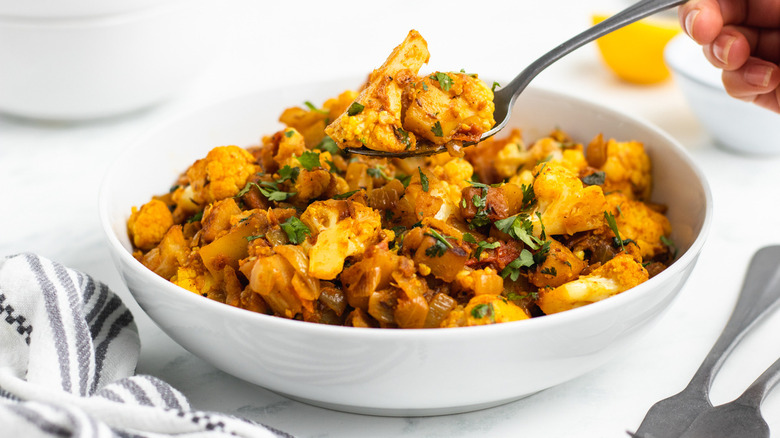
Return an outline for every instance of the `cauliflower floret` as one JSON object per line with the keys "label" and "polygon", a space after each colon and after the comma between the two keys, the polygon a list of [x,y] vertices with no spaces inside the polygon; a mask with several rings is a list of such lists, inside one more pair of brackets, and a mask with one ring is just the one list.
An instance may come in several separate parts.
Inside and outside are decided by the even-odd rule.
{"label": "cauliflower floret", "polygon": [[127,224],[129,236],[132,240],[135,247],[145,251],[153,248],[158,245],[169,228],[175,224],[171,212],[166,204],[159,200],[151,200],[139,209],[133,207]]}
{"label": "cauliflower floret", "polygon": [[582,144],[564,143],[551,136],[543,138],[538,140],[526,149],[519,130],[515,130],[510,134],[509,141],[498,153],[495,160],[496,173],[503,179],[510,178],[529,172],[540,162],[555,162],[577,174],[587,165]]}
{"label": "cauliflower floret", "polygon": [[[669,220],[662,214],[652,209],[645,203],[630,199],[621,192],[614,192],[606,196],[619,232],[622,239],[631,239],[639,246],[640,254],[643,260],[648,260],[667,251],[667,245],[661,240],[664,236],[668,237],[671,232],[671,226]],[[599,234],[614,235],[611,229],[604,227]]]}
{"label": "cauliflower floret", "polygon": [[333,139],[340,148],[358,148],[364,145],[372,149],[396,152],[415,147],[416,139],[414,135],[405,131],[402,126],[402,94],[405,86],[416,79],[416,75],[422,65],[428,61],[429,55],[426,42],[418,32],[411,30],[401,45],[395,48],[382,66],[371,74],[367,85],[347,110],[325,129],[325,133]]}
{"label": "cauliflower floret", "polygon": [[223,146],[212,149],[205,158],[198,160],[187,170],[186,175],[190,190],[177,190],[172,197],[177,204],[187,201],[187,194],[191,197],[190,201],[202,206],[218,200],[234,196],[244,187],[249,177],[260,170],[253,156],[246,150],[237,146]]}
{"label": "cauliflower floret", "polygon": [[529,315],[522,308],[507,300],[502,295],[483,294],[472,297],[466,306],[458,306],[441,322],[441,327],[456,327],[484,325],[529,319]]}
{"label": "cauliflower floret", "polygon": [[494,107],[492,90],[482,81],[475,76],[462,73],[444,72],[436,72],[414,82],[404,95],[404,110],[403,128],[435,144],[441,145],[451,141],[478,142],[482,134],[491,129],[495,122],[493,115]]}
{"label": "cauliflower floret", "polygon": [[[549,162],[538,165],[534,172],[538,174],[532,186],[537,200],[537,208],[530,218],[534,226],[534,234],[540,236],[543,227],[547,235],[573,234],[578,232],[596,229],[605,225],[604,212],[609,208],[600,186],[589,186],[585,187],[579,178],[560,163]],[[537,214],[541,214],[541,224]]]}
{"label": "cauliflower floret", "polygon": [[635,141],[619,142],[611,138],[606,145],[606,160],[599,170],[605,171],[605,182],[602,189],[606,192],[620,191],[630,198],[640,200],[649,200],[652,188],[651,163],[642,143]]}
{"label": "cauliflower floret", "polygon": [[305,140],[306,147],[310,149],[315,148],[322,140],[325,135],[324,131],[327,121],[334,120],[345,111],[356,98],[358,93],[351,90],[347,90],[335,98],[329,99],[325,101],[321,109],[314,108],[306,109],[298,107],[294,107],[286,109],[279,118],[279,121],[301,133]]}
{"label": "cauliflower floret", "polygon": [[596,302],[623,292],[647,280],[649,276],[644,267],[633,257],[627,254],[619,254],[589,274],[580,278],[553,289],[544,289],[540,291],[540,297],[536,303],[545,314],[551,314],[579,307]]}
{"label": "cauliflower floret", "polygon": [[309,275],[315,278],[328,280],[335,279],[342,270],[346,257],[362,254],[368,246],[379,241],[381,229],[381,215],[376,211],[364,205],[348,200],[326,200],[312,203],[301,216],[301,220],[306,224],[316,237],[316,242],[310,250],[309,255]]}

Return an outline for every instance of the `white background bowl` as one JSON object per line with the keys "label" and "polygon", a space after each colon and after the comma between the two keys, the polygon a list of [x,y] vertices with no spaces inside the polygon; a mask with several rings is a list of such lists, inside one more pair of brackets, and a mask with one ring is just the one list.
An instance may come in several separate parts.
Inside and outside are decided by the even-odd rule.
{"label": "white background bowl", "polygon": [[138,9],[119,13],[82,17],[38,17],[0,16],[0,111],[29,118],[64,120],[90,119],[108,117],[145,107],[165,99],[189,84],[212,61],[221,36],[216,20],[219,16],[208,0],[181,1],[177,0],[141,7],[142,3],[133,3]]}
{"label": "white background bowl", "polygon": [[728,95],[721,81],[721,71],[709,63],[703,55],[701,47],[684,34],[672,39],[665,49],[665,58],[676,82],[685,96],[692,110],[706,129],[713,137],[719,145],[733,152],[761,155],[780,154],[780,115],[774,113],[750,103],[739,100]]}
{"label": "white background bowl", "polygon": [[139,305],[165,332],[191,352],[228,373],[293,398],[336,409],[380,415],[428,415],[461,412],[500,404],[554,386],[593,370],[636,343],[666,309],[691,272],[709,229],[712,209],[708,185],[687,154],[671,138],[651,126],[592,103],[535,88],[528,89],[519,100],[509,126],[520,126],[528,139],[538,138],[559,126],[586,144],[597,133],[623,140],[634,139],[644,142],[654,163],[655,201],[668,204],[674,239],[681,253],[678,259],[662,273],[632,290],[593,305],[531,320],[489,326],[430,330],[383,330],[325,326],[252,313],[203,298],[174,285],[152,273],[132,257],[125,224],[131,208],[147,202],[153,194],[164,192],[187,166],[217,145],[236,144],[244,146],[258,143],[260,137],[282,128],[276,120],[283,109],[309,100],[317,104],[347,88],[358,87],[357,81],[316,84],[263,92],[236,98],[195,112],[164,126],[127,150],[110,170],[100,193],[100,217],[117,267]]}

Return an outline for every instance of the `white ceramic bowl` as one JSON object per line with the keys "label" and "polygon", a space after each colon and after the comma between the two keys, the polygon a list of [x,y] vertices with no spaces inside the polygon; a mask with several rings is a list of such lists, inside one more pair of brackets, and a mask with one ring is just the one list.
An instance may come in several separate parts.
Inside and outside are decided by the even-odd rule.
{"label": "white ceramic bowl", "polygon": [[643,284],[618,296],[578,309],[524,321],[478,327],[420,330],[369,329],[320,325],[253,313],[197,296],[155,275],[132,257],[125,226],[131,207],[147,202],[152,194],[164,192],[184,169],[214,146],[227,144],[250,145],[282,127],[276,121],[282,109],[308,101],[319,102],[359,83],[342,81],[258,93],[232,99],[193,113],[164,126],[127,150],[110,169],[100,193],[100,215],[114,261],[137,302],[162,329],[189,351],[228,373],[293,398],[321,406],[354,412],[384,415],[431,415],[468,411],[504,403],[578,377],[598,367],[636,343],[665,310],[689,276],[702,247],[711,219],[711,195],[706,181],[684,150],[672,139],[652,126],[598,105],[537,88],[528,89],[520,99],[509,126],[522,127],[528,139],[539,137],[559,126],[585,143],[600,132],[619,139],[643,140],[655,165],[655,201],[666,203],[680,257],[666,270]]}
{"label": "white ceramic bowl", "polygon": [[0,111],[29,118],[62,120],[78,120],[108,117],[135,110],[162,101],[187,85],[211,63],[216,49],[218,25],[211,19],[215,15],[208,0],[176,0],[121,13],[86,17],[57,18],[0,16]]}
{"label": "white ceramic bowl", "polygon": [[753,104],[739,100],[728,95],[721,81],[721,71],[709,63],[703,55],[701,47],[683,34],[671,40],[665,50],[665,58],[676,82],[685,96],[692,110],[705,128],[719,145],[730,151],[755,155],[768,155],[780,153],[780,115],[761,108]]}

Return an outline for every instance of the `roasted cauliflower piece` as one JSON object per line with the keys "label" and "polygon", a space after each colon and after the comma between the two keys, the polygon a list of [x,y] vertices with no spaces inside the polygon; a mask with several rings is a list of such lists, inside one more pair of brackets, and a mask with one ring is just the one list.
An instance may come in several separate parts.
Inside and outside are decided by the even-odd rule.
{"label": "roasted cauliflower piece", "polygon": [[589,165],[605,173],[605,181],[603,185],[604,192],[620,191],[630,198],[642,201],[649,200],[652,188],[651,162],[641,142],[633,141],[621,142],[611,139],[605,142],[600,134],[589,144],[587,152],[587,160]]}
{"label": "roasted cauliflower piece", "polygon": [[348,89],[335,98],[328,99],[323,103],[322,108],[315,108],[311,102],[306,102],[308,108],[294,107],[286,109],[278,120],[287,126],[296,130],[303,136],[307,148],[312,149],[319,145],[325,135],[324,129],[330,121],[334,120],[340,115],[346,111],[349,106],[357,97],[358,93]]}
{"label": "roasted cauliflower piece", "polygon": [[[610,206],[610,210],[615,218],[616,224],[622,239],[632,239],[639,248],[639,252],[643,260],[649,260],[668,251],[668,247],[662,239],[668,238],[671,232],[671,226],[669,220],[661,213],[652,209],[645,203],[631,199],[621,192],[613,192],[606,197]],[[605,228],[599,233],[612,236],[612,230]]]}
{"label": "roasted cauliflower piece", "polygon": [[428,61],[429,55],[427,44],[420,34],[413,30],[400,45],[395,48],[382,66],[371,73],[368,83],[348,109],[329,125],[325,128],[325,133],[333,139],[340,148],[358,148],[364,146],[377,150],[397,152],[415,148],[416,140],[414,135],[404,130],[402,122],[402,95],[404,87],[416,79],[416,75],[422,65]]}
{"label": "roasted cauliflower piece", "polygon": [[492,128],[495,123],[493,116],[494,107],[492,90],[475,75],[449,72],[435,72],[412,83],[409,89],[404,95],[404,108],[403,129],[410,131],[434,144],[442,145],[454,140],[460,142],[478,142],[482,134]]}
{"label": "roasted cauliflower piece", "polygon": [[368,246],[379,241],[381,229],[381,217],[378,212],[362,204],[348,200],[327,200],[313,202],[303,213],[300,218],[314,234],[316,242],[309,251],[309,275],[315,278],[327,280],[335,279],[342,270],[346,257],[362,254]]}
{"label": "roasted cauliflower piece", "polygon": [[589,274],[567,283],[553,289],[544,289],[540,291],[540,297],[536,303],[545,314],[551,314],[579,307],[599,301],[623,292],[647,280],[649,276],[642,264],[629,254],[620,254]]}
{"label": "roasted cauliflower piece", "polygon": [[441,327],[458,327],[484,325],[529,319],[529,315],[520,307],[509,301],[504,297],[499,295],[486,294],[482,294],[472,297],[466,306],[459,306],[452,310],[446,318],[441,322]]}
{"label": "roasted cauliflower piece", "polygon": [[[537,208],[531,216],[531,220],[534,225],[534,233],[539,237],[543,227],[547,235],[570,235],[578,232],[597,229],[605,225],[604,214],[608,207],[601,186],[584,186],[581,180],[567,168],[555,162],[547,162],[538,165],[534,171],[537,175],[533,184],[533,188],[537,201]],[[542,216],[540,220],[536,213]]]}
{"label": "roasted cauliflower piece", "polygon": [[205,158],[196,161],[186,172],[186,186],[178,188],[173,195],[173,200],[177,203],[177,208],[183,206],[185,210],[191,210],[191,204],[202,206],[218,200],[234,196],[244,187],[250,176],[258,172],[260,168],[256,163],[254,157],[246,149],[236,146],[223,146],[212,149]]}
{"label": "roasted cauliflower piece", "polygon": [[143,205],[140,209],[133,207],[127,224],[129,236],[132,241],[134,246],[142,250],[149,250],[158,245],[165,235],[167,231],[174,223],[173,216],[167,205],[162,201],[154,199]]}

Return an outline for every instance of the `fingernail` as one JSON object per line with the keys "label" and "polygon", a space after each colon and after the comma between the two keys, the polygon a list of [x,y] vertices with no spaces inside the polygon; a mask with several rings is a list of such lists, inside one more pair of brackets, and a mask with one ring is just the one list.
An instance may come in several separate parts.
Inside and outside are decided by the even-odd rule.
{"label": "fingernail", "polygon": [[771,67],[760,65],[754,65],[746,68],[744,74],[744,78],[746,82],[752,85],[760,87],[767,87],[771,79],[772,74],[773,70]]}
{"label": "fingernail", "polygon": [[718,41],[712,46],[713,54],[721,63],[726,64],[728,63],[728,57],[731,46],[736,41],[736,37],[732,36],[726,39],[725,44]]}
{"label": "fingernail", "polygon": [[687,13],[684,19],[684,29],[687,35],[692,36],[694,25],[695,20],[700,11],[698,9],[694,9]]}

